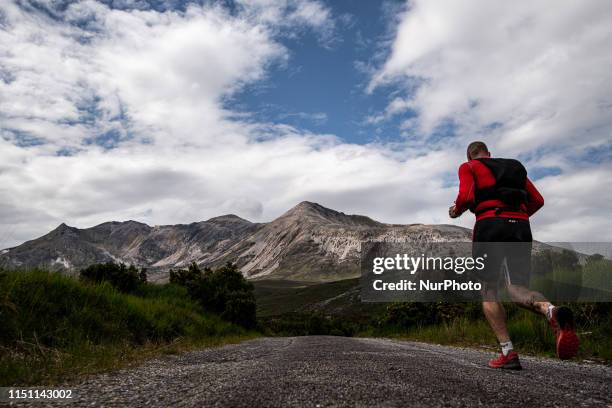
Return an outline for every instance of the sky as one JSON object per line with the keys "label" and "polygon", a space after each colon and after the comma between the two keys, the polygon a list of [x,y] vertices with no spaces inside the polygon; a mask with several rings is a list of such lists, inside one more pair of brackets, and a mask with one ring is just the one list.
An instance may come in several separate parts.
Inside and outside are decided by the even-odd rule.
{"label": "sky", "polygon": [[363,214],[389,223],[447,223],[471,227],[475,221],[470,213],[450,221],[446,211],[457,193],[457,168],[464,160],[467,143],[483,139],[495,156],[520,158],[545,199],[545,207],[532,218],[535,239],[551,241],[612,241],[612,8],[607,0],[569,1],[416,0],[412,1],[231,0],[221,1],[140,0],[74,1],[50,0],[11,0],[0,2],[0,249],[43,235],[63,222],[83,229],[110,220],[135,220],[152,225],[190,223],[229,213],[257,222],[270,221],[304,199],[347,213]]}

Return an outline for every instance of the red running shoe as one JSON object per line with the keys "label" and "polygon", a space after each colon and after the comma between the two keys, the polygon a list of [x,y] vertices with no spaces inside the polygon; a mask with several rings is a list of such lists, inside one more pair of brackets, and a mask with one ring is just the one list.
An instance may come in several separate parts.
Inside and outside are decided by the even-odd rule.
{"label": "red running shoe", "polygon": [[563,360],[574,358],[577,354],[580,342],[576,333],[573,312],[567,307],[562,306],[560,307],[555,307],[552,311],[552,316],[550,322],[556,336],[556,352],[558,357]]}
{"label": "red running shoe", "polygon": [[520,362],[519,357],[517,353],[511,350],[506,357],[502,354],[498,357],[489,361],[488,365],[492,368],[496,368],[516,370],[521,370],[522,368]]}

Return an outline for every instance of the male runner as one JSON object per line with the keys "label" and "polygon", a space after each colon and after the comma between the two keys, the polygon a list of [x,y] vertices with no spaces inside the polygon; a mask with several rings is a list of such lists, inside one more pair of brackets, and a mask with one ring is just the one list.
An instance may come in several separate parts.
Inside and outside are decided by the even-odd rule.
{"label": "male runner", "polygon": [[[572,311],[566,307],[555,307],[540,294],[529,290],[530,258],[532,237],[528,218],[543,206],[544,200],[532,182],[527,178],[526,171],[519,161],[511,159],[493,159],[484,142],[472,142],[467,149],[467,161],[459,167],[459,192],[454,205],[449,208],[449,217],[456,218],[469,209],[477,215],[473,233],[474,249],[478,251],[478,245],[489,245],[487,249],[498,248],[505,252],[500,257],[490,256],[487,262],[488,275],[483,278],[483,311],[501,346],[501,356],[488,362],[491,368],[521,369],[519,358],[513,347],[506,325],[506,313],[497,296],[499,278],[505,262],[505,284],[511,299],[520,306],[539,314],[545,315],[556,334],[556,350],[558,358],[567,359],[574,357],[577,353],[579,341],[575,331]],[[498,244],[482,244],[482,242],[513,242],[503,248]],[[513,252],[507,248],[518,248],[519,253]]]}

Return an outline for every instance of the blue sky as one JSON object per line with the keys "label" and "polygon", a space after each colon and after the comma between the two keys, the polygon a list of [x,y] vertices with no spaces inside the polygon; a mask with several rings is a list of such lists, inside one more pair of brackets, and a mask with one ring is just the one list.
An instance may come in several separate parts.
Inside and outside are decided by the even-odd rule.
{"label": "blue sky", "polygon": [[327,45],[314,33],[285,41],[290,51],[288,66],[275,66],[270,72],[267,80],[245,90],[229,105],[254,113],[256,120],[286,123],[315,132],[334,134],[349,142],[358,143],[367,143],[380,140],[398,140],[399,132],[397,120],[378,126],[368,124],[366,119],[375,113],[382,111],[389,102],[389,94],[382,90],[367,94],[366,88],[370,78],[366,70],[367,66],[374,63],[373,57],[385,51],[379,46],[389,35],[388,14],[392,8],[399,9],[404,6],[401,2],[383,3],[372,1],[336,1],[328,3],[334,15],[341,17],[333,38]]}
{"label": "blue sky", "polygon": [[393,223],[454,223],[471,228],[474,218],[447,219],[447,209],[457,193],[457,166],[464,160],[466,144],[476,139],[485,140],[495,155],[520,158],[546,199],[546,207],[532,219],[539,240],[612,240],[612,170],[609,159],[612,123],[612,55],[607,51],[612,40],[612,10],[606,0],[559,5],[553,0],[533,2],[425,0],[397,1],[250,0],[194,2],[128,0],[106,1],[11,0],[0,3],[0,196],[0,247],[7,247],[43,234],[62,222],[82,228],[106,221],[133,219],[153,225],[194,222],[230,212],[254,221],[269,221],[303,200]]}

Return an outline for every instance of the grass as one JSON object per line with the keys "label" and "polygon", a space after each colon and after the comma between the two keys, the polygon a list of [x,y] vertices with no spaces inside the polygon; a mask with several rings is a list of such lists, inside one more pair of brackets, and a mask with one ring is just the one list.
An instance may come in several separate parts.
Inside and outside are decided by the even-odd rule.
{"label": "grass", "polygon": [[143,285],[133,294],[121,293],[108,284],[90,284],[56,273],[36,271],[0,272],[0,319],[2,326],[0,333],[0,386],[17,385],[47,385],[69,380],[78,376],[117,368],[137,363],[152,356],[239,341],[256,335],[202,310],[200,306],[190,299],[185,288],[173,285]]}
{"label": "grass", "polygon": [[[448,321],[432,325],[418,325],[408,328],[389,327],[361,332],[359,336],[380,336],[439,344],[471,347],[497,350],[497,342],[485,318],[476,320],[464,317],[459,317]],[[523,310],[519,310],[511,314],[508,323],[508,329],[516,350],[523,353],[533,355],[551,357],[555,357],[555,339],[552,331],[544,318]],[[587,359],[609,364],[612,360],[612,337],[610,333],[611,326],[609,321],[604,320],[596,324],[583,321],[578,328],[578,333],[581,340],[581,346],[578,359]]]}
{"label": "grass", "polygon": [[369,303],[362,303],[359,298],[360,288],[360,279],[356,278],[324,283],[308,283],[284,280],[259,280],[253,281],[257,303],[257,316],[265,318],[293,313],[320,312],[327,315],[335,315],[339,317],[360,318],[384,310],[385,304]]}

